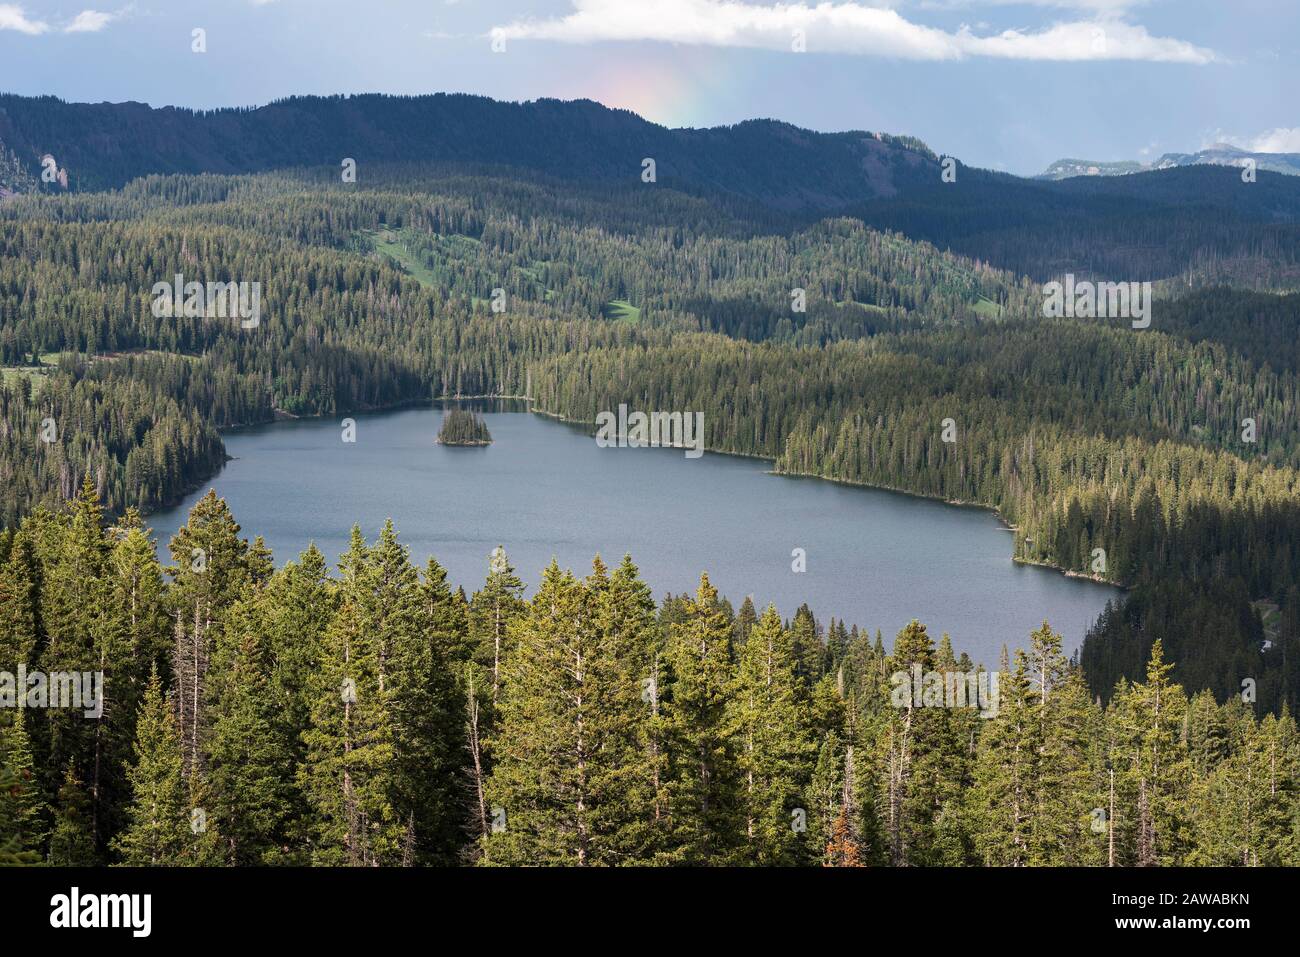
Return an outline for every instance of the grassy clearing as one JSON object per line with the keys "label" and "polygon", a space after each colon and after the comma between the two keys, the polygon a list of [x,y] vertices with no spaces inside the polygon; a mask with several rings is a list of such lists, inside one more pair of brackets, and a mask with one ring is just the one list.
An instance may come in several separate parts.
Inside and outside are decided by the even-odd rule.
{"label": "grassy clearing", "polygon": [[889,310],[885,307],[880,306],[876,304],[857,301],[847,301],[836,304],[842,306],[851,305],[855,305],[869,312],[880,314],[886,314]]}
{"label": "grassy clearing", "polygon": [[603,318],[617,322],[625,322],[631,324],[636,324],[640,321],[641,311],[639,307],[634,306],[626,300],[615,300],[605,304],[601,310]]}
{"label": "grassy clearing", "polygon": [[1257,600],[1251,604],[1260,613],[1266,640],[1276,643],[1280,636],[1282,620],[1281,611],[1278,604],[1269,600]]}
{"label": "grassy clearing", "polygon": [[32,394],[37,395],[49,379],[49,371],[43,368],[31,367],[1,367],[0,372],[0,379],[6,387],[13,387],[20,379],[25,378],[31,382]]}
{"label": "grassy clearing", "polygon": [[407,273],[422,285],[428,287],[433,287],[437,285],[434,275],[425,265],[409,253],[401,240],[400,234],[389,229],[366,233],[376,254],[394,261]]}
{"label": "grassy clearing", "polygon": [[[21,377],[31,380],[33,395],[37,395],[57,368],[59,361],[65,356],[75,357],[80,354],[69,352],[50,352],[39,355],[39,366],[24,366],[0,367],[0,378],[6,386],[13,386]],[[132,356],[161,356],[166,355],[180,357],[192,363],[200,361],[200,356],[149,349],[132,349],[118,352],[97,354],[91,357],[95,361],[113,361]]]}

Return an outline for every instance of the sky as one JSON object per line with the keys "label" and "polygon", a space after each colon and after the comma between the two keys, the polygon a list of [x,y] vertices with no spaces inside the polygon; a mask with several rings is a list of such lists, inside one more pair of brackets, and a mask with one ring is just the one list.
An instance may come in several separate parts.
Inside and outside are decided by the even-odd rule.
{"label": "sky", "polygon": [[[200,108],[258,105],[293,94],[469,92],[509,100],[589,98],[669,126],[705,127],[764,116],[823,131],[856,129],[913,135],[966,163],[1025,175],[1041,172],[1056,158],[1145,161],[1222,142],[1264,151],[1300,151],[1300,2],[1285,0],[813,0],[277,0],[0,0],[0,91],[86,102],[129,101]],[[203,30],[204,53],[195,52],[195,30]]]}

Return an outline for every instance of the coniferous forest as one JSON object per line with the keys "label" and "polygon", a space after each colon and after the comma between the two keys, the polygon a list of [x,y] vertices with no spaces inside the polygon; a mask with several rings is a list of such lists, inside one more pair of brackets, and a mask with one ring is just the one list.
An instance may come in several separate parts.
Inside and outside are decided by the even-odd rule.
{"label": "coniferous forest", "polygon": [[976,671],[976,665],[916,620],[889,640],[837,621],[821,624],[805,605],[791,619],[747,600],[737,610],[702,576],[697,592],[654,601],[630,555],[611,566],[597,556],[585,576],[550,565],[530,599],[503,549],[496,552],[478,591],[453,587],[436,559],[416,568],[390,522],[369,540],[360,529],[334,565],[314,547],[277,568],[260,539],[249,541],[222,500],[206,495],[168,545],[173,564],[160,566],[148,531],[133,508],[110,523],[89,479],[64,509],[38,509],[0,540],[0,604],[6,657],[46,672],[102,670],[106,688],[102,719],[40,708],[8,712],[0,736],[7,786],[0,794],[4,859],[62,865],[805,865],[1275,865],[1300,863],[1300,740],[1294,719],[1179,686],[1158,640],[1141,674],[1098,702],[1046,621],[1001,662],[998,707],[935,707],[929,691],[900,707],[891,674]]}
{"label": "coniferous forest", "polygon": [[[658,139],[663,181],[638,181],[642,145],[618,159],[620,117],[594,113],[588,135],[606,151],[579,169],[529,161],[528,133],[552,120],[529,113],[508,156],[488,141],[422,161],[363,163],[351,182],[312,151],[229,157],[228,169],[205,171],[204,156],[152,151],[180,125],[271,123],[286,143],[352,109],[328,99],[269,112],[136,117],[140,139],[76,188],[39,184],[0,143],[8,196],[0,210],[0,672],[102,672],[103,714],[35,707],[0,709],[0,861],[60,865],[1092,865],[1300,865],[1300,315],[1295,288],[1300,182],[1264,171],[1246,203],[1235,169],[1174,169],[1103,183],[1030,184],[964,167],[942,186],[937,155],[910,137],[826,145],[819,202],[755,159],[724,189],[718,181],[737,155],[785,128],[729,128],[727,142]],[[293,417],[334,416],[468,396],[527,397],[531,410],[588,427],[618,405],[703,412],[709,450],[766,457],[780,471],[993,508],[1015,531],[1007,557],[1123,586],[1073,655],[1048,621],[1031,634],[1006,635],[1004,661],[975,661],[917,620],[894,636],[799,609],[732,603],[702,576],[697,592],[655,599],[630,556],[594,556],[590,570],[548,567],[530,595],[503,549],[493,554],[482,582],[452,582],[435,558],[416,568],[394,527],[356,529],[344,554],[274,555],[211,493],[178,529],[150,529],[148,514],[203,486],[226,462],[221,430]],[[1043,317],[1041,280],[1070,271],[1100,277],[1119,267],[1156,288],[1150,329],[1119,319]],[[154,285],[257,282],[261,313],[242,322],[201,303],[160,310]],[[5,97],[0,134],[25,151],[33,128],[76,142],[79,119],[70,105]],[[898,697],[898,673],[998,674],[998,707],[943,706],[943,688]],[[439,442],[490,442],[481,419],[449,412]],[[893,178],[869,197],[851,195],[863,149]],[[1106,229],[1135,235],[1132,249],[1098,251]],[[437,100],[429,129],[475,104]],[[395,97],[373,115],[421,106]],[[93,165],[86,143],[59,153]],[[1074,233],[1057,228],[1064,214],[1086,217]]]}

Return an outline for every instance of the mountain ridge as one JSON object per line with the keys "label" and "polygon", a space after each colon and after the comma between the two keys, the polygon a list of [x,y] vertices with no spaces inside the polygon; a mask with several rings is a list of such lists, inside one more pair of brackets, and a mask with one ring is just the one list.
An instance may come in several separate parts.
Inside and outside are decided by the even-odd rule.
{"label": "mountain ridge", "polygon": [[1270,153],[1246,150],[1228,143],[1218,143],[1192,153],[1171,152],[1163,154],[1153,163],[1147,164],[1132,160],[1112,161],[1095,161],[1072,158],[1063,158],[1055,161],[1042,173],[1033,179],[1052,181],[1085,176],[1110,177],[1157,171],[1170,168],[1200,165],[1228,166],[1242,168],[1249,159],[1254,161],[1256,169],[1300,177],[1300,153]]}
{"label": "mountain ridge", "polygon": [[[734,212],[756,228],[795,229],[829,216],[846,216],[1041,280],[1069,271],[1140,279],[1181,278],[1237,282],[1252,288],[1300,287],[1300,179],[1263,170],[1248,187],[1233,169],[1202,164],[1147,171],[1128,176],[1087,176],[1056,180],[1031,179],[947,161],[915,137],[859,131],[824,133],[765,118],[709,129],[670,129],[590,100],[506,102],[469,94],[436,93],[417,96],[374,94],[290,97],[262,106],[201,111],[141,104],[83,104],[0,93],[0,159],[0,188],[29,192],[74,194],[119,188],[148,176],[309,172],[314,183],[339,182],[343,160],[356,160],[356,189],[403,189],[404,171],[419,168],[424,176],[469,173],[533,180],[546,190],[620,190],[633,205],[643,202],[651,159],[655,185]],[[41,160],[52,155],[59,177],[55,183],[41,183]],[[1073,223],[1069,237],[1061,235],[1062,222]]]}
{"label": "mountain ridge", "polygon": [[[381,94],[289,97],[258,107],[201,111],[131,102],[87,104],[0,94],[0,140],[33,172],[47,153],[68,170],[72,190],[116,188],[139,176],[155,173],[253,173],[288,167],[338,165],[347,156],[366,162],[493,162],[565,177],[637,181],[645,158],[655,159],[657,181],[692,192],[719,190],[753,198],[779,209],[832,209],[865,199],[897,195],[906,185],[938,176],[938,158],[916,139],[862,131],[819,133],[776,120],[752,119],[735,125],[702,129],[671,129],[589,100],[542,99],[516,103],[456,92],[406,97]],[[777,170],[800,170],[796,178],[774,176]]]}

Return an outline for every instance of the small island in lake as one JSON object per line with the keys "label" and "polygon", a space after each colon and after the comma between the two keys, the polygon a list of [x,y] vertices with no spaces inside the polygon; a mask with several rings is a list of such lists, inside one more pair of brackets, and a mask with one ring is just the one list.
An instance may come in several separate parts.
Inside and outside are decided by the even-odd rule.
{"label": "small island in lake", "polygon": [[440,444],[452,446],[488,446],[492,441],[490,433],[481,415],[474,412],[458,409],[450,409],[445,414],[436,441]]}

